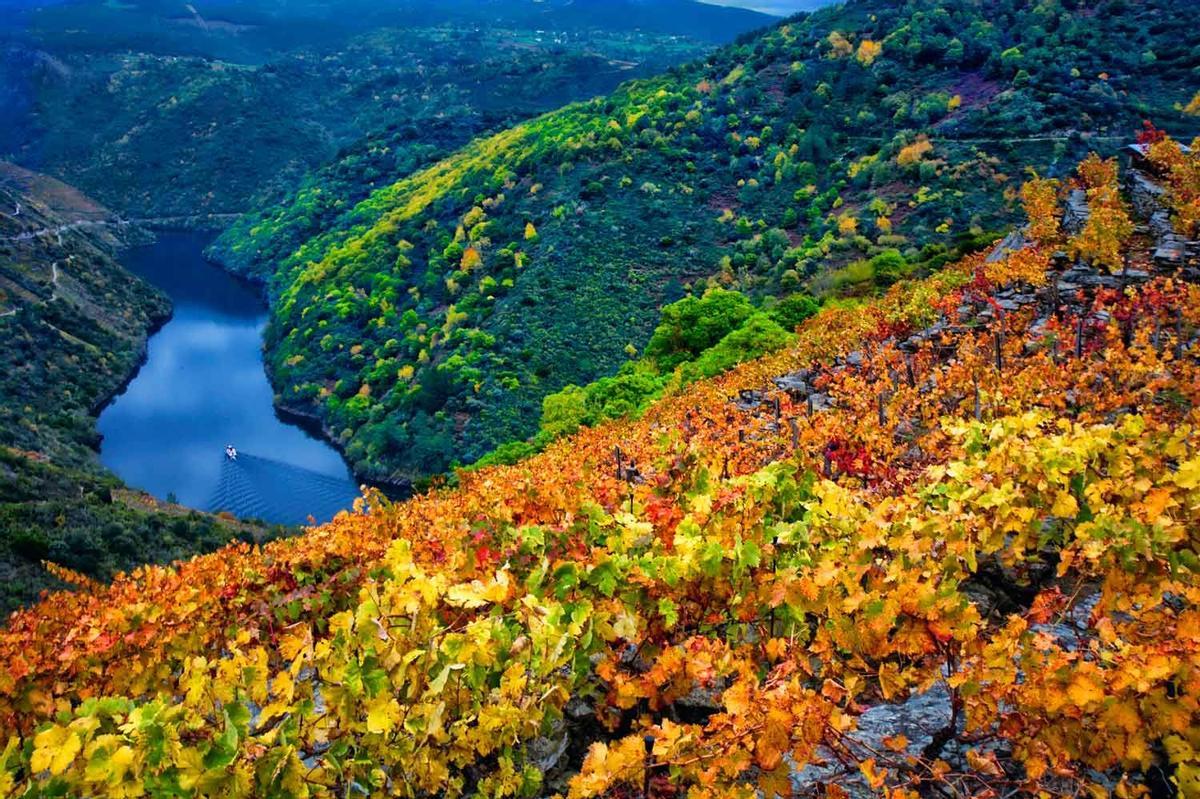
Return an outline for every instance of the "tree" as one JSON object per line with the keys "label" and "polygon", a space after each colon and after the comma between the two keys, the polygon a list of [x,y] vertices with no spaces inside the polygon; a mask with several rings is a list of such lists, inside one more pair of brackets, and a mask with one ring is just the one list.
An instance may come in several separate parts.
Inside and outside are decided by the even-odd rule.
{"label": "tree", "polygon": [[827,38],[830,49],[828,55],[831,58],[839,58],[851,55],[854,51],[853,45],[847,39],[843,34],[837,31],[832,31]]}
{"label": "tree", "polygon": [[1150,145],[1149,158],[1166,177],[1171,189],[1164,198],[1173,211],[1175,227],[1185,236],[1193,237],[1200,233],[1200,140],[1194,142],[1190,153],[1185,153],[1177,142],[1165,136]]}
{"label": "tree", "polygon": [[755,314],[698,357],[694,362],[684,364],[681,370],[685,380],[690,381],[714,376],[737,365],[782,348],[794,340],[794,335],[782,327],[768,314],[760,312]]}
{"label": "tree", "polygon": [[883,47],[882,43],[877,42],[867,39],[863,39],[860,44],[856,54],[857,60],[865,66],[869,66],[882,53]]}
{"label": "tree", "polygon": [[1058,202],[1059,181],[1040,178],[1036,174],[1021,187],[1021,196],[1025,212],[1029,221],[1031,238],[1040,243],[1049,244],[1057,240],[1060,232],[1060,219],[1061,215]]}
{"label": "tree", "polygon": [[768,312],[771,318],[775,320],[785,330],[793,331],[802,323],[816,314],[820,308],[819,302],[809,294],[797,293],[784,298],[774,305]]}
{"label": "tree", "polygon": [[1123,244],[1133,232],[1134,226],[1119,192],[1116,159],[1101,159],[1093,153],[1078,168],[1079,178],[1086,190],[1089,213],[1088,220],[1079,234],[1072,239],[1070,248],[1073,255],[1114,272],[1123,267]]}
{"label": "tree", "polygon": [[655,330],[645,350],[646,356],[664,371],[669,371],[682,362],[690,360],[717,343],[754,313],[754,307],[746,297],[739,292],[721,289],[710,289],[701,298],[689,297],[663,308],[662,320]]}
{"label": "tree", "polygon": [[926,136],[922,134],[917,140],[910,144],[903,147],[897,155],[896,160],[899,166],[905,167],[914,165],[922,161],[925,155],[932,151],[933,145]]}
{"label": "tree", "polygon": [[1189,103],[1184,107],[1183,112],[1188,115],[1193,116],[1200,116],[1200,92],[1199,90]]}
{"label": "tree", "polygon": [[584,423],[587,414],[586,405],[587,394],[584,389],[576,385],[568,385],[558,393],[547,395],[542,401],[541,431],[554,438],[572,434]]}
{"label": "tree", "polygon": [[460,263],[461,269],[468,272],[481,266],[483,262],[479,250],[474,247],[469,247],[464,250]]}

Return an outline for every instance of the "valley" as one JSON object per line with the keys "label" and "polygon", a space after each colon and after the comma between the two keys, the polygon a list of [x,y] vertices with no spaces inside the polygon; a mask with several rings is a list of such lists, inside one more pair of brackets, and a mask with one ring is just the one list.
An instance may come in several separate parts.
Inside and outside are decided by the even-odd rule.
{"label": "valley", "polygon": [[271,526],[214,517],[132,492],[96,462],[95,449],[100,445],[94,418],[139,367],[149,334],[168,320],[171,306],[161,293],[122,270],[115,253],[133,232],[114,214],[64,183],[5,164],[0,171],[0,272],[0,397],[0,598],[0,609],[7,611],[34,600],[42,589],[67,585],[44,569],[44,559],[100,580],[147,562],[164,562],[217,548],[233,539],[265,540],[283,531]]}
{"label": "valley", "polygon": [[1191,0],[792,0],[786,18],[691,0],[0,0],[0,614],[0,799],[149,796],[176,799],[786,799],[1196,799],[1200,794],[1200,52]]}
{"label": "valley", "polygon": [[[208,235],[159,233],[154,244],[133,247],[121,255],[127,269],[166,293],[174,307],[171,319],[149,340],[147,359],[127,387],[107,405],[96,423],[101,436],[100,461],[127,484],[190,507],[290,525],[329,521],[337,512],[351,509],[360,492],[337,452],[276,417],[273,392],[263,368],[261,339],[268,312],[257,291],[205,262],[202,254]],[[277,464],[274,470],[248,468],[254,453]],[[234,464],[221,453],[232,442],[240,453]]]}
{"label": "valley", "polygon": [[[8,610],[63,582],[40,565],[46,557],[91,579],[144,563],[190,556],[237,538],[261,541],[350,507],[359,491],[338,455],[296,428],[321,429],[303,413],[277,418],[274,392],[262,370],[260,301],[254,288],[240,285],[201,263],[199,247],[178,247],[177,230],[214,230],[250,219],[242,214],[315,179],[305,175],[337,154],[339,169],[317,180],[339,182],[329,202],[350,203],[369,192],[379,175],[409,172],[482,132],[590,94],[605,92],[632,75],[651,74],[711,49],[713,43],[771,18],[724,8],[673,19],[656,8],[613,17],[616,6],[495,9],[451,3],[434,12],[417,2],[379,15],[368,5],[348,18],[319,5],[268,9],[263,3],[233,3],[212,20],[196,12],[182,19],[170,3],[105,4],[83,1],[17,9],[0,24],[0,159],[12,210],[0,219],[0,324],[9,342],[0,444],[7,447],[0,568],[7,577],[0,607]],[[183,291],[171,312],[164,297],[117,265],[126,258],[152,282]],[[190,268],[197,282],[227,285],[225,298],[241,309],[231,315],[211,290],[196,295],[182,278]],[[220,467],[219,451],[230,439],[250,448],[240,468]],[[87,317],[87,335],[54,319],[64,308]],[[231,347],[215,353],[194,345],[220,330]],[[192,413],[201,397],[209,404],[209,416]],[[138,370],[150,335],[149,362]],[[187,510],[237,512],[218,517]],[[104,410],[99,433],[90,418]],[[161,247],[162,266],[149,254]]]}
{"label": "valley", "polygon": [[655,73],[706,52],[715,42],[771,19],[748,12],[713,9],[731,22],[727,31],[695,39],[666,30],[688,27],[686,20],[655,26],[664,32],[641,32],[628,21],[607,20],[593,25],[576,19],[570,6],[549,13],[492,17],[487,7],[450,3],[433,13],[421,3],[400,3],[390,12],[372,12],[370,2],[334,21],[328,7],[298,4],[270,10],[255,2],[232,3],[221,13],[249,28],[179,26],[173,4],[148,0],[126,5],[77,0],[28,12],[24,27],[0,33],[0,108],[12,109],[0,134],[0,156],[68,181],[128,217],[195,217],[243,212],[277,199],[335,156],[371,158],[356,178],[365,186],[384,172],[395,174],[423,165],[482,133],[574,100],[609,91],[624,79]]}

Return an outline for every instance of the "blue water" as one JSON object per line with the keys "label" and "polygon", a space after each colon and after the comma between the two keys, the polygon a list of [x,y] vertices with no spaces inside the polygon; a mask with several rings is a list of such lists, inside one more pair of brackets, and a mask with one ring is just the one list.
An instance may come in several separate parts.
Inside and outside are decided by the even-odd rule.
{"label": "blue water", "polygon": [[[130,384],[102,413],[97,424],[103,437],[100,460],[128,484],[162,499],[174,498],[182,504],[205,510],[223,510],[285,524],[303,523],[310,516],[323,522],[351,504],[358,493],[343,459],[332,447],[275,416],[272,390],[263,367],[262,336],[268,315],[257,291],[203,260],[202,251],[211,237],[193,233],[161,234],[157,243],[127,250],[121,259],[126,268],[164,290],[174,303],[174,317],[149,340],[147,361]],[[225,462],[224,445],[233,444],[244,456],[236,463]]]}

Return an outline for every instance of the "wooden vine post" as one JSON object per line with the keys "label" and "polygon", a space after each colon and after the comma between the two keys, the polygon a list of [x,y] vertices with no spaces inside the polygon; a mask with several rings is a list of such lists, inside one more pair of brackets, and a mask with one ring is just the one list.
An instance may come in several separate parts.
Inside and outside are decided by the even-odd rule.
{"label": "wooden vine post", "polygon": [[653,764],[653,751],[656,738],[652,735],[648,734],[643,738],[644,752],[644,767],[642,791],[642,795],[643,799],[651,799],[651,779]]}

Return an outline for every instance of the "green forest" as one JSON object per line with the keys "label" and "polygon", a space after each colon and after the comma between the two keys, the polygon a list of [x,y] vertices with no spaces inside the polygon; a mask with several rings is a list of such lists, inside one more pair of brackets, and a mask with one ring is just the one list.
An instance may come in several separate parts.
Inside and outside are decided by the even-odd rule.
{"label": "green forest", "polygon": [[[320,180],[327,175],[333,198],[345,192],[333,171],[254,223],[229,230],[214,249],[218,257],[267,278],[274,311],[267,339],[270,371],[284,406],[315,411],[360,475],[390,482],[435,474],[537,433],[543,397],[620,372],[641,393],[675,365],[651,358],[636,365],[660,320],[660,307],[715,287],[740,292],[758,309],[800,294],[816,301],[868,295],[996,239],[1015,219],[1017,188],[1031,171],[1054,176],[1091,150],[1115,153],[1148,118],[1183,135],[1197,126],[1187,114],[1199,51],[1174,25],[1187,4],[1165,0],[1103,2],[1097,9],[1068,2],[874,2],[864,0],[798,17],[656,78],[631,81],[609,96],[572,105],[475,141],[446,158],[377,190],[352,207],[334,209],[335,224],[301,242],[298,234],[331,215]],[[779,337],[760,325],[747,339]]]}
{"label": "green forest", "polygon": [[68,181],[128,217],[159,223],[223,227],[233,215],[260,209],[299,187],[308,173],[340,159],[356,173],[343,200],[356,201],[377,182],[386,183],[455,149],[474,137],[569,102],[607,92],[627,78],[654,74],[709,51],[717,40],[766,23],[770,16],[713,7],[693,20],[661,14],[646,27],[621,16],[618,3],[600,20],[577,19],[568,7],[549,15],[533,13],[534,3],[514,3],[514,12],[494,19],[471,3],[402,3],[384,9],[370,2],[334,9],[324,4],[276,4],[253,0],[222,5],[205,17],[170,2],[143,0],[131,3],[76,0],[33,10],[23,26],[8,30],[0,23],[0,106],[7,122],[0,130],[0,156]]}

